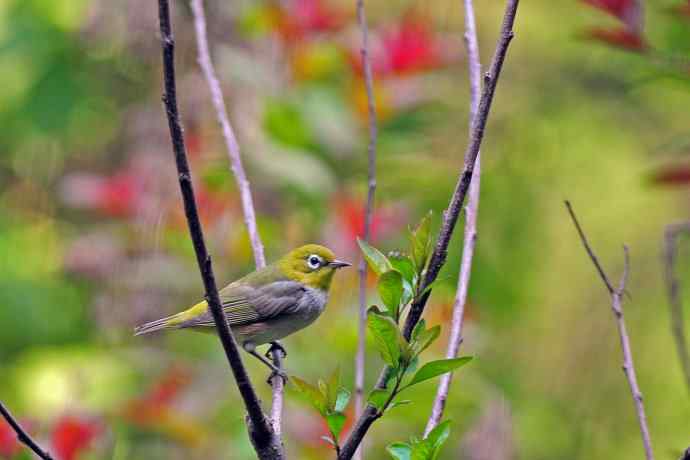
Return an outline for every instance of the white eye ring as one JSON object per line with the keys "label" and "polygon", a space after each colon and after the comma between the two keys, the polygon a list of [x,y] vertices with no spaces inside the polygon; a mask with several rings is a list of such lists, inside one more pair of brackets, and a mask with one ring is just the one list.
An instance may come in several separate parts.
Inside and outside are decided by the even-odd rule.
{"label": "white eye ring", "polygon": [[318,255],[312,254],[307,259],[308,266],[312,269],[316,269],[320,267],[322,263],[322,260]]}

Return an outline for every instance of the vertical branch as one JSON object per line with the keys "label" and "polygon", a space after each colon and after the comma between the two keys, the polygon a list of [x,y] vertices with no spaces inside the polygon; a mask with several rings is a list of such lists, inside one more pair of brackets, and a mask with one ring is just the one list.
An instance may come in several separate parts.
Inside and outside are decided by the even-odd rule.
{"label": "vertical branch", "polygon": [[[476,118],[465,154],[464,168],[459,177],[448,208],[445,212],[443,221],[420,292],[426,292],[413,302],[404,325],[403,335],[408,339],[423,312],[430,293],[429,285],[434,282],[446,260],[448,245],[472,178],[475,162],[479,152],[496,87],[509,45],[514,35],[513,28],[519,0],[507,0],[506,8],[499,38],[489,71],[484,77],[484,86]],[[362,415],[357,420],[338,457],[339,460],[346,460],[352,457],[371,426],[380,416],[373,406],[367,405]],[[384,388],[388,375],[388,368],[384,367],[377,381],[376,388]]]}
{"label": "vertical branch", "polygon": [[47,451],[43,450],[21,426],[14,418],[7,408],[0,401],[0,414],[15,432],[19,441],[24,444],[39,457],[44,460],[53,460],[53,458]]}
{"label": "vertical branch", "polygon": [[[480,153],[478,153],[475,163],[469,191],[468,203],[465,208],[466,218],[464,233],[462,258],[455,301],[454,301],[451,330],[446,354],[446,358],[455,358],[463,340],[462,334],[463,322],[477,233],[476,229],[480,190],[480,177],[481,173],[480,158]],[[467,51],[468,69],[470,88],[469,130],[471,134],[478,110],[481,87],[481,67],[478,44],[473,0],[464,0],[465,18],[465,29],[464,40]],[[445,408],[453,373],[447,373],[441,377],[430,415],[425,430],[425,438],[441,420]]]}
{"label": "vertical branch", "polygon": [[[212,100],[225,142],[232,172],[236,180],[241,199],[245,223],[249,236],[257,270],[266,266],[263,245],[258,230],[250,184],[248,180],[242,163],[239,145],[228,116],[221,88],[211,59],[207,35],[206,17],[202,0],[191,0],[191,7],[194,21],[197,43],[198,61],[210,90]],[[276,375],[270,379],[273,391],[271,419],[275,434],[279,436],[281,429],[284,383],[281,377]],[[282,358],[280,350],[274,349],[272,353],[272,358],[276,366],[282,369]]]}
{"label": "vertical branch", "polygon": [[182,129],[179,118],[176,95],[176,81],[174,65],[174,45],[168,0],[158,0],[164,80],[164,101],[176,164],[185,213],[198,264],[206,292],[205,296],[216,325],[217,331],[248,413],[250,438],[259,458],[264,459],[274,459],[283,457],[281,444],[275,437],[261,406],[242,361],[237,344],[230,328],[221,305],[210,258],[205,243],[194,194]]}
{"label": "vertical branch", "polygon": [[642,440],[647,460],[654,460],[651,442],[642,395],[638,385],[632,354],[629,337],[623,316],[622,301],[629,272],[630,264],[628,247],[624,245],[624,272],[617,288],[613,286],[587,240],[569,201],[564,202],[584,247],[605,285],[611,297],[611,306],[617,325],[623,357],[623,370],[626,376],[634,402],[641,433]]}
{"label": "vertical branch", "polygon": [[680,233],[690,233],[690,222],[680,222],[682,223],[671,224],[666,227],[665,236],[665,247],[664,256],[665,274],[671,317],[671,328],[676,346],[677,352],[684,375],[687,388],[690,393],[690,358],[686,336],[683,309],[680,288],[680,283],[676,273],[675,262],[678,249],[677,246],[678,237]]}
{"label": "vertical branch", "polygon": [[[368,44],[368,28],[364,4],[364,0],[357,0],[357,17],[361,35],[361,46],[360,51],[362,62],[367,98],[369,139],[367,151],[368,158],[367,197],[366,206],[364,212],[364,241],[368,242],[371,236],[371,230],[376,184],[376,163],[377,123],[373,85],[373,77]],[[359,305],[357,349],[355,364],[355,417],[359,418],[362,414],[364,407],[363,399],[365,370],[366,320],[366,292],[367,264],[362,256],[359,263]],[[361,459],[361,448],[357,453],[357,457]]]}
{"label": "vertical branch", "polygon": [[514,36],[513,27],[517,11],[519,0],[508,0],[498,41],[488,72],[484,76],[484,85],[475,122],[474,122],[468,145],[465,152],[463,170],[459,178],[448,207],[444,212],[444,217],[420,292],[427,292],[412,303],[403,331],[405,338],[409,339],[415,326],[420,319],[431,291],[427,289],[436,279],[447,258],[448,246],[472,178],[476,159],[479,152],[495,91],[500,75],[510,42]]}
{"label": "vertical branch", "polygon": [[241,160],[240,149],[236,136],[229,120],[221,88],[210,55],[207,33],[206,18],[203,4],[203,0],[191,0],[191,7],[193,15],[197,41],[198,61],[208,85],[211,95],[213,105],[221,128],[233,174],[236,180],[241,199],[244,218],[253,251],[256,268],[262,268],[266,265],[263,245],[257,227],[254,207],[250,185]]}

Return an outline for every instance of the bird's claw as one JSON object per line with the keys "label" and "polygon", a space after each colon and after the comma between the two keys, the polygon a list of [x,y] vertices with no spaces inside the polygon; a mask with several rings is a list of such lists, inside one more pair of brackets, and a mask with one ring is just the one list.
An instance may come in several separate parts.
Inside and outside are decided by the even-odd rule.
{"label": "bird's claw", "polygon": [[287,353],[285,349],[280,342],[276,341],[272,342],[271,341],[271,345],[265,354],[266,358],[272,358],[272,352],[277,350],[281,352],[283,358],[287,357]]}
{"label": "bird's claw", "polygon": [[288,380],[288,375],[285,371],[278,369],[274,369],[269,376],[267,380],[268,385],[272,385],[273,379],[274,377],[279,376],[283,381],[283,385],[287,384]]}

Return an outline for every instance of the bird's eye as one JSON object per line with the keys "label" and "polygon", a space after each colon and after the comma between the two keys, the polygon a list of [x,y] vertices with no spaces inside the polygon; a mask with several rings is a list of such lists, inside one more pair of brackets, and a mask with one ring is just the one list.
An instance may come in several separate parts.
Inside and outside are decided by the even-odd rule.
{"label": "bird's eye", "polygon": [[319,256],[315,255],[310,255],[308,258],[308,264],[311,269],[318,269],[321,264],[321,260]]}

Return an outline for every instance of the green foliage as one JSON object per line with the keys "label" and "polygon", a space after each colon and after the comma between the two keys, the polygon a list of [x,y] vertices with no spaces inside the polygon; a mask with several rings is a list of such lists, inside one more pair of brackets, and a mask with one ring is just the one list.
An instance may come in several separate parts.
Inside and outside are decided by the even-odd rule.
{"label": "green foliage", "polygon": [[349,402],[351,394],[348,390],[340,386],[340,371],[337,367],[328,378],[327,380],[319,379],[316,385],[311,384],[300,378],[295,376],[291,376],[291,380],[297,389],[322,417],[328,426],[331,437],[325,439],[337,449],[340,435],[346,421],[345,411]]}
{"label": "green foliage", "polygon": [[378,288],[379,294],[383,303],[389,311],[393,313],[395,318],[399,318],[399,311],[403,295],[403,279],[401,273],[395,270],[388,270],[381,275],[378,282]]}
{"label": "green foliage", "polygon": [[420,277],[426,267],[430,255],[432,242],[431,233],[431,221],[432,213],[430,210],[426,215],[413,230],[410,230],[409,239],[410,237],[410,250],[417,273]]}
{"label": "green foliage", "polygon": [[372,335],[376,346],[384,362],[396,370],[400,364],[400,360],[401,356],[407,353],[407,344],[396,323],[390,317],[382,315],[372,308],[368,312],[367,322],[368,328]]}
{"label": "green foliage", "polygon": [[357,241],[365,259],[372,270],[376,275],[380,276],[384,273],[392,269],[391,264],[387,257],[377,249],[370,245],[365,241],[358,238]]}
{"label": "green foliage", "polygon": [[387,446],[388,453],[396,460],[436,460],[444,444],[448,439],[450,432],[450,421],[444,421],[437,426],[423,439],[412,438],[409,443],[399,442],[392,443]]}
{"label": "green foliage", "polygon": [[412,379],[407,385],[406,388],[436,377],[455,370],[463,366],[472,360],[472,357],[461,357],[459,358],[445,359],[428,362],[421,367],[416,373]]}

